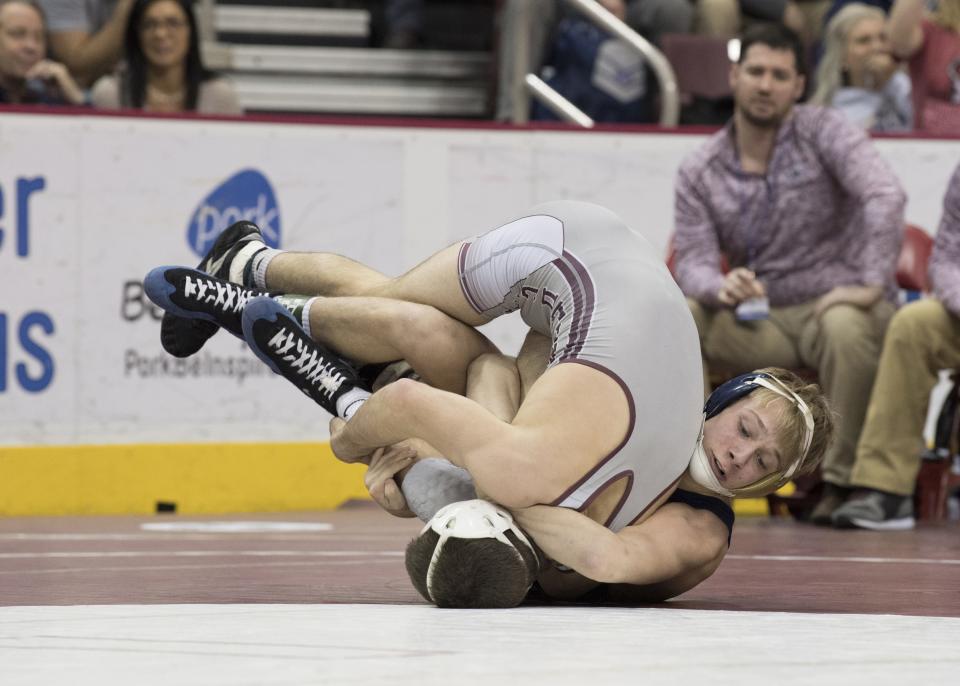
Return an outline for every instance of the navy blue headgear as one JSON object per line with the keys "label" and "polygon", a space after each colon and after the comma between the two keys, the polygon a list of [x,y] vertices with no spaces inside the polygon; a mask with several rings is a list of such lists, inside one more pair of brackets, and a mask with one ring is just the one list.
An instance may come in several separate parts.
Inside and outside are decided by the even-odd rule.
{"label": "navy blue headgear", "polygon": [[727,407],[749,394],[761,386],[754,381],[758,378],[772,378],[766,374],[753,372],[737,376],[723,383],[712,392],[706,401],[704,410],[707,420],[719,413]]}

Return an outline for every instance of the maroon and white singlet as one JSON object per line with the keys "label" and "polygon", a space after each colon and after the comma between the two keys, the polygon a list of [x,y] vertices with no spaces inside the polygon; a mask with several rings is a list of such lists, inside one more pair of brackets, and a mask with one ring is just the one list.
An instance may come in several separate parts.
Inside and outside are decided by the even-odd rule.
{"label": "maroon and white singlet", "polygon": [[686,470],[697,442],[702,420],[703,386],[699,339],[694,322],[684,297],[663,262],[651,245],[609,210],[590,203],[559,201],[539,205],[526,215],[463,244],[459,257],[460,280],[465,296],[477,312],[493,318],[518,309],[528,326],[552,339],[552,348],[548,368],[562,363],[582,363],[609,375],[623,388],[630,411],[630,427],[623,443],[558,499],[553,505],[582,510],[608,485],[626,476],[629,487],[606,525],[616,532],[636,520]]}

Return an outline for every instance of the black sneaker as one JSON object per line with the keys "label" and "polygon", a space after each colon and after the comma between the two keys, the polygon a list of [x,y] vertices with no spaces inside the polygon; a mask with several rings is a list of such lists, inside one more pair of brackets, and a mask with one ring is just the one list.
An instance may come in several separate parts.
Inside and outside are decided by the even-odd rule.
{"label": "black sneaker", "polygon": [[856,493],[832,513],[832,524],[838,528],[859,528],[884,531],[899,530],[912,530],[915,526],[912,497],[898,495],[870,489],[865,489]]}
{"label": "black sneaker", "polygon": [[243,287],[190,268],[165,266],[152,269],[144,279],[144,290],[150,299],[181,322],[201,322],[210,324],[215,330],[221,327],[243,339],[241,319],[244,306],[253,298],[270,295],[263,291]]}
{"label": "black sneaker", "polygon": [[814,524],[820,526],[829,526],[833,523],[831,518],[834,511],[844,503],[852,490],[826,481],[819,500],[810,514],[810,521]]}
{"label": "black sneaker", "polygon": [[374,392],[395,381],[407,378],[419,381],[420,377],[415,371],[405,360],[398,360],[389,362],[360,365],[353,365],[357,370],[357,374],[364,388]]}
{"label": "black sneaker", "polygon": [[[248,221],[238,221],[222,232],[211,248],[198,265],[196,269],[229,281],[230,266],[234,256],[252,241],[264,242],[262,233],[256,225]],[[199,351],[208,339],[214,335],[219,327],[208,320],[188,319],[166,312],[163,316],[161,324],[161,344],[168,353],[176,357],[187,357]]]}
{"label": "black sneaker", "polygon": [[283,376],[333,416],[338,416],[337,400],[347,392],[362,387],[353,367],[322,345],[311,339],[285,308],[267,296],[251,300],[245,307],[242,318],[243,336],[254,353],[276,373]]}

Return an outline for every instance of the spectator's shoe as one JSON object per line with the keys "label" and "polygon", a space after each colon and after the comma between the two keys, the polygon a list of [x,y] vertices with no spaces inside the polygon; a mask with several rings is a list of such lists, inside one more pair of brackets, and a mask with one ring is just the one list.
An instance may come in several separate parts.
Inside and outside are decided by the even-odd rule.
{"label": "spectator's shoe", "polygon": [[832,517],[833,525],[838,528],[859,528],[884,531],[889,530],[909,530],[915,528],[912,497],[893,494],[871,489],[856,492],[846,503],[834,510]]}
{"label": "spectator's shoe", "polygon": [[[249,283],[243,279],[245,268],[250,265],[251,252],[258,252],[265,244],[259,228],[250,221],[239,221],[230,226],[220,234],[211,248],[198,265],[198,270],[226,280],[230,279],[231,266],[236,256],[242,251],[247,260],[243,265],[236,265],[241,277],[236,282]],[[176,357],[187,357],[199,351],[208,339],[214,335],[219,327],[206,320],[186,319],[167,312],[163,316],[161,324],[161,344],[168,353]]]}
{"label": "spectator's shoe", "polygon": [[810,515],[810,521],[814,524],[821,526],[829,526],[833,523],[831,518],[834,511],[842,505],[846,500],[850,492],[850,489],[826,482],[820,498]]}
{"label": "spectator's shoe", "polygon": [[410,50],[419,47],[421,41],[418,33],[414,31],[406,29],[392,30],[384,40],[382,47],[386,49],[399,50]]}
{"label": "spectator's shoe", "polygon": [[254,353],[276,373],[283,376],[333,416],[342,416],[342,412],[338,413],[338,400],[347,393],[361,388],[361,383],[354,369],[330,350],[310,338],[298,323],[284,307],[267,296],[251,300],[245,307],[242,318],[243,336]]}
{"label": "spectator's shoe", "polygon": [[215,330],[222,327],[238,337],[243,338],[241,319],[244,307],[251,298],[268,295],[263,291],[243,287],[190,268],[165,266],[153,269],[144,279],[144,291],[153,302],[180,321],[187,322],[199,321],[207,324]]}

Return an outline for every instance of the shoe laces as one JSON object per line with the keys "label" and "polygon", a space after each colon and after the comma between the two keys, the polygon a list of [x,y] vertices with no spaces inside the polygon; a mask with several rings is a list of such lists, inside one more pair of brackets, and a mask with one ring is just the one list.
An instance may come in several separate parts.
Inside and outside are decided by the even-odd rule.
{"label": "shoe laces", "polygon": [[310,385],[324,394],[327,398],[331,398],[339,389],[347,377],[337,369],[334,363],[330,362],[314,347],[305,344],[301,336],[285,327],[281,327],[279,331],[268,341],[268,346],[276,352],[284,361],[289,363],[293,372],[302,377],[305,383]]}
{"label": "shoe laces", "polygon": [[207,278],[196,278],[188,274],[185,278],[184,291],[184,296],[204,304],[213,306],[224,312],[230,312],[237,313],[241,312],[251,298],[262,294],[231,283]]}

